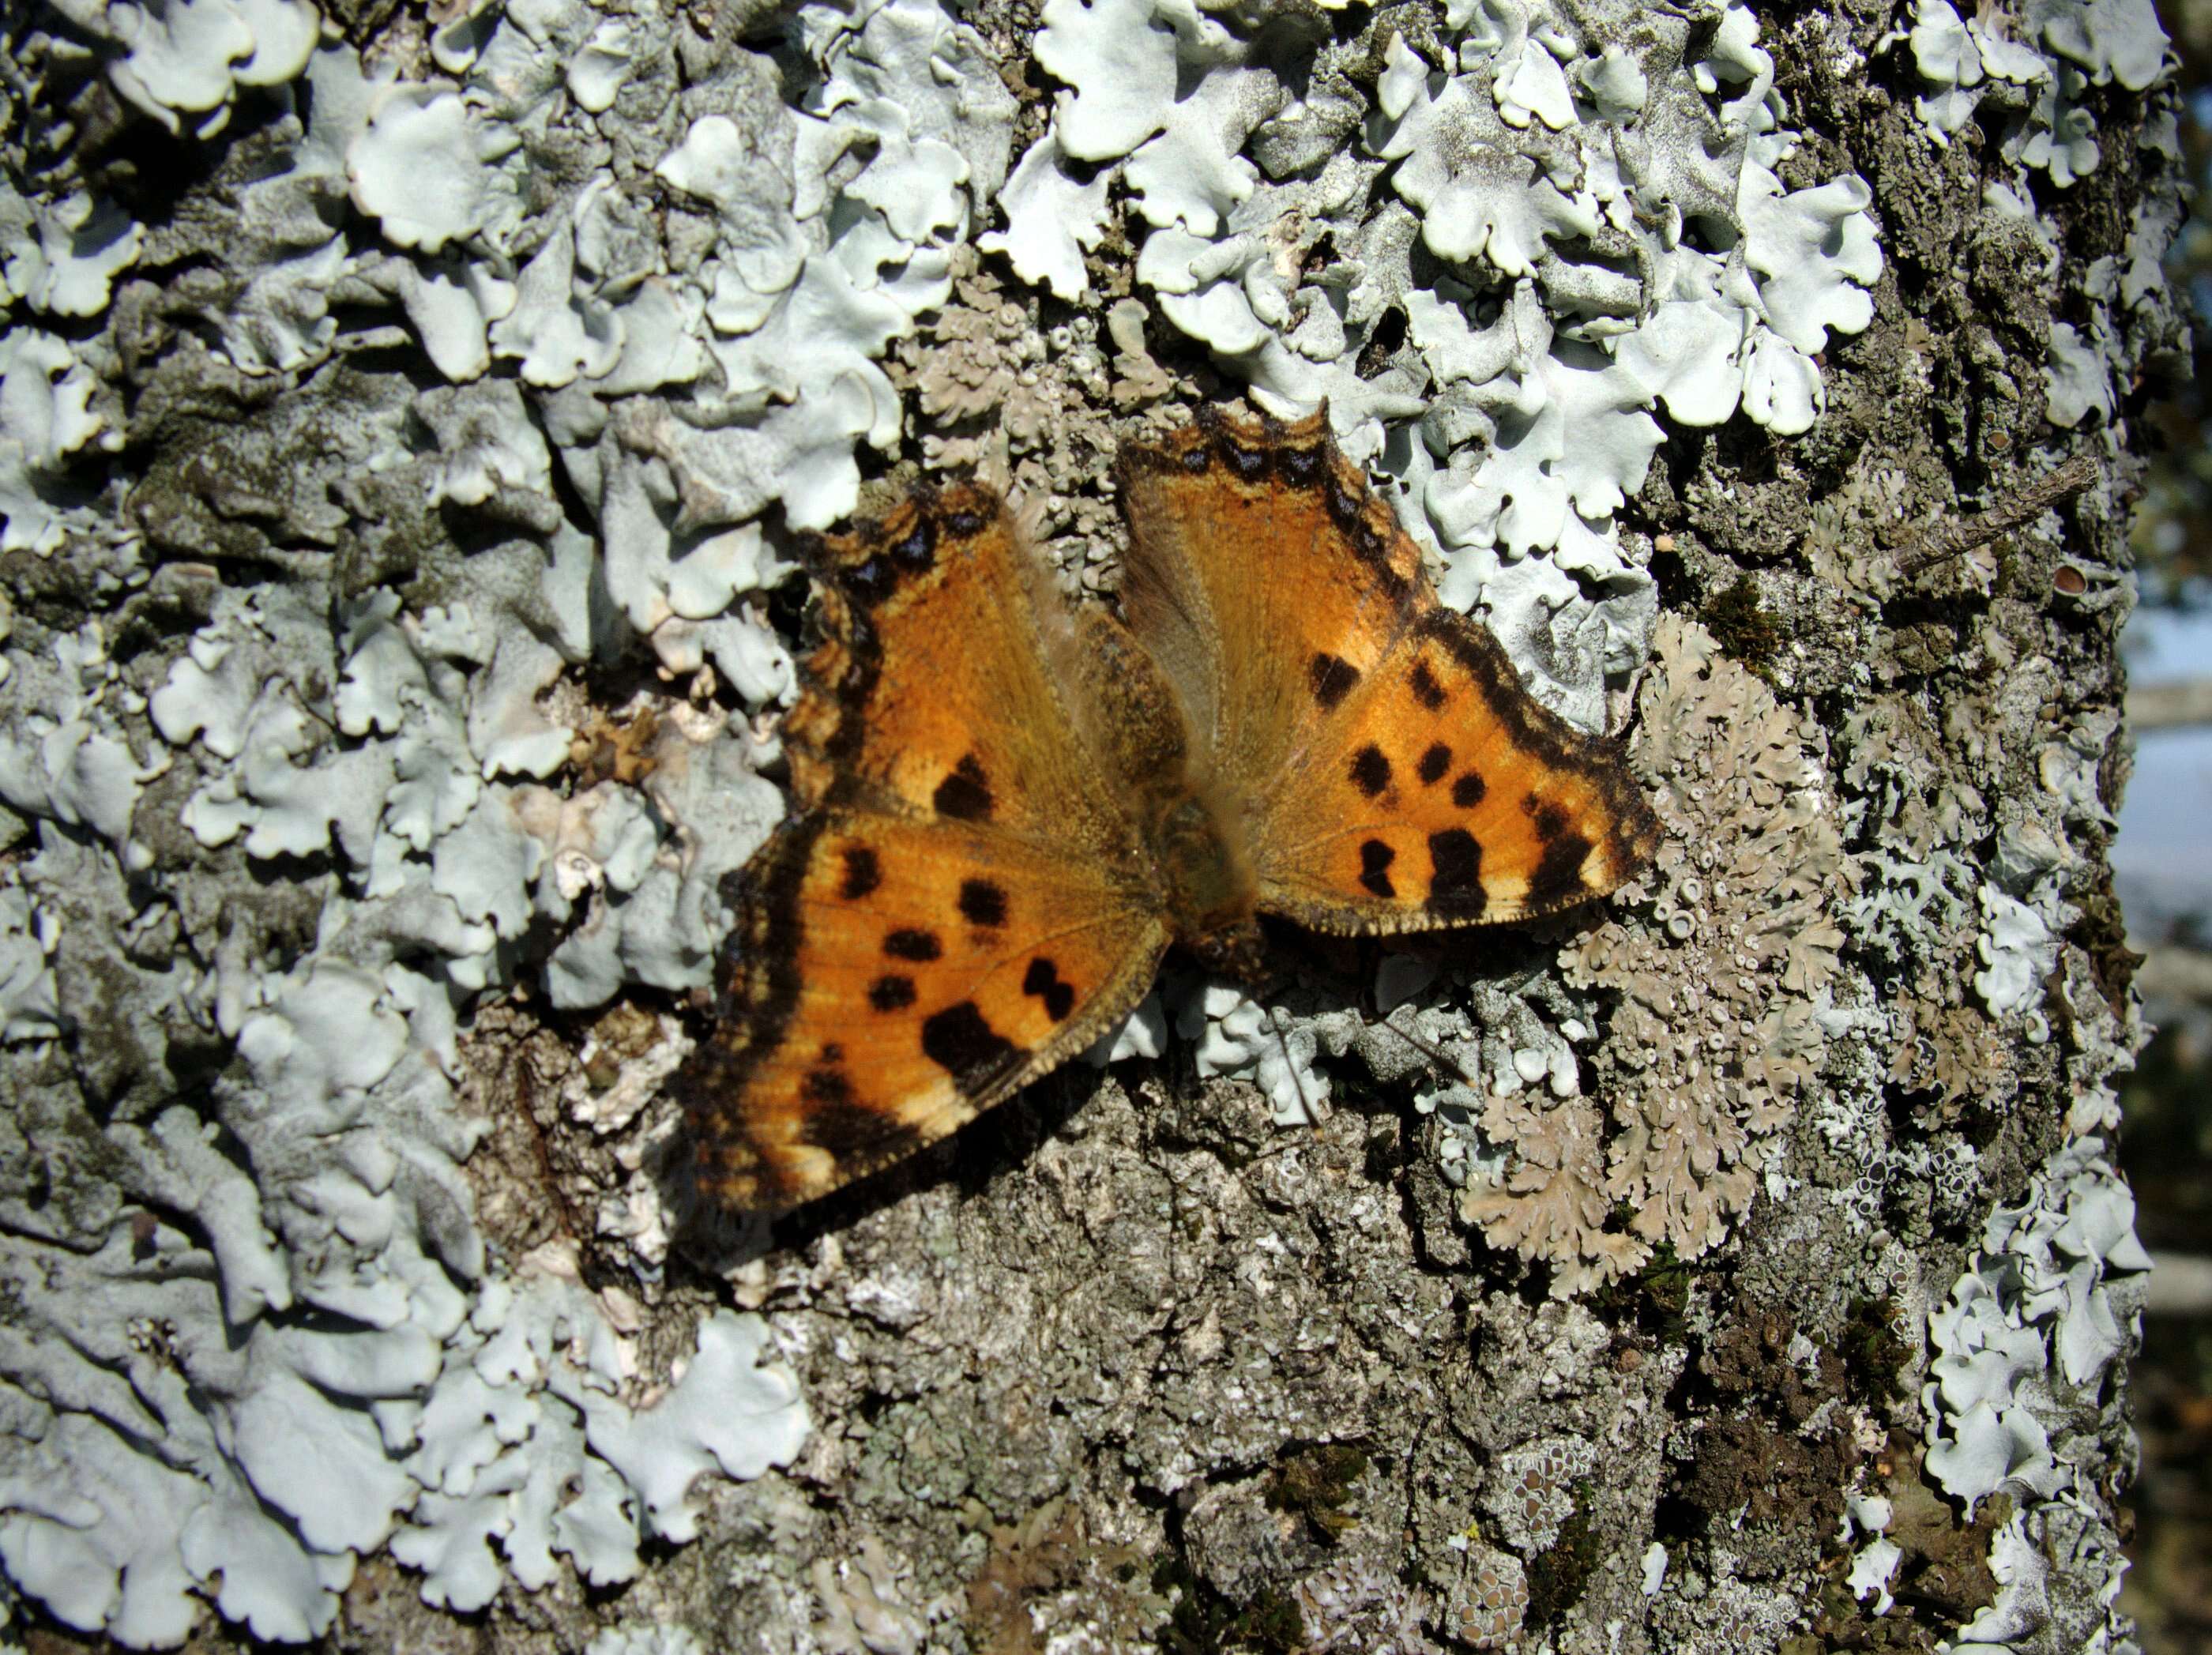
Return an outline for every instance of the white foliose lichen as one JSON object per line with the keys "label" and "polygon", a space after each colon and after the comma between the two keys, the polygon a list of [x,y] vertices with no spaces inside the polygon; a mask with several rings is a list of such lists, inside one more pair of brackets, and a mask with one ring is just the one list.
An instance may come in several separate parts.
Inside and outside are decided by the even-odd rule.
{"label": "white foliose lichen", "polygon": [[[878,357],[949,292],[951,259],[1005,179],[1012,103],[975,33],[933,3],[806,9],[799,74],[732,46],[711,73],[679,72],[679,26],[650,5],[620,23],[578,3],[477,8],[437,33],[418,82],[366,64],[303,6],[62,8],[122,92],[174,130],[213,132],[245,84],[274,102],[200,314],[210,359],[247,376],[315,376],[353,348],[415,342],[450,385],[352,404],[325,441],[335,473],[289,530],[313,546],[412,513],[469,526],[469,554],[383,578],[284,547],[285,580],[236,581],[174,556],[155,579],[193,617],[178,646],[125,673],[98,630],[9,639],[0,798],[32,843],[0,889],[0,993],[13,1096],[9,1284],[24,1286],[30,1343],[0,1357],[0,1563],[65,1622],[146,1647],[180,1641],[207,1601],[263,1638],[302,1640],[326,1630],[358,1555],[387,1544],[449,1608],[547,1584],[560,1555],[599,1585],[634,1574],[641,1541],[689,1538],[701,1475],[752,1477],[794,1453],[807,1416],[754,1317],[710,1317],[685,1378],[647,1407],[620,1310],[575,1286],[574,1260],[488,1251],[461,1170],[483,1128],[454,1098],[459,1034],[482,991],[526,981],[557,1007],[593,1006],[634,985],[701,989],[727,922],[719,889],[781,813],[768,724],[793,675],[763,595],[787,577],[762,521],[823,526],[854,504],[856,442],[892,447],[903,417]],[[149,580],[134,517],[101,508],[100,459],[118,440],[86,344],[26,320],[0,339],[0,498],[7,549],[59,553],[118,590]],[[32,316],[95,316],[142,253],[138,228],[85,197],[0,199],[8,295]],[[668,1234],[647,1169],[591,1220],[653,1272]],[[642,644],[672,688],[597,714],[569,680]],[[71,1050],[129,1099],[94,1125],[66,1080]],[[36,1177],[86,1185],[78,1211],[30,1219]],[[162,1079],[188,1050],[200,1105]],[[100,1176],[74,1180],[50,1162],[96,1153]]]}
{"label": "white foliose lichen", "polygon": [[1857,1599],[1869,1603],[1869,1613],[1877,1617],[1889,1613],[1895,1601],[1888,1587],[1904,1555],[1902,1549],[1885,1534],[1894,1520],[1893,1504],[1880,1495],[1853,1494],[1848,1498],[1838,1539],[1843,1545],[1856,1546],[1844,1582]]}
{"label": "white foliose lichen", "polygon": [[58,939],[54,916],[39,908],[12,873],[0,888],[0,1041],[12,1042],[52,1038],[62,1027],[57,983],[51,965]]}
{"label": "white foliose lichen", "polygon": [[2117,83],[2133,92],[2148,88],[2166,72],[2168,40],[2148,0],[2033,0],[2016,14],[1979,9],[1964,19],[1948,0],[1917,0],[1907,41],[1920,78],[1932,88],[1915,106],[1931,137],[1943,144],[1990,101],[2007,116],[2002,152],[2006,161],[2045,170],[2060,188],[2095,168],[2101,158],[2093,119],[2080,103],[2085,88]]}
{"label": "white foliose lichen", "polygon": [[1780,433],[1806,430],[1822,404],[1817,354],[1832,334],[1863,329],[1881,265],[1864,184],[1852,175],[1790,192],[1774,171],[1797,147],[1749,10],[1711,3],[1688,15],[1464,4],[1448,9],[1446,33],[1417,50],[1395,35],[1371,100],[1340,76],[1293,88],[1271,66],[1263,27],[1249,36],[1182,0],[1057,0],[1044,11],[1036,60],[1063,83],[1049,129],[1023,156],[1002,203],[1009,226],[985,239],[1024,277],[1073,298],[1108,222],[1106,184],[1118,176],[1145,227],[1136,271],[1163,313],[1277,413],[1304,412],[1326,399],[1346,451],[1395,478],[1408,526],[1443,558],[1445,600],[1480,612],[1536,676],[1536,692],[1585,725],[1602,722],[1602,681],[1638,659],[1656,607],[1650,578],[1615,534],[1612,515],[1642,481],[1662,433],[1653,410],[1689,426],[1717,425],[1740,409]]}
{"label": "white foliose lichen", "polygon": [[2150,1258],[2133,1233],[2134,1198],[2105,1157],[2100,1138],[2073,1138],[2045,1165],[2018,1205],[1997,1208],[1984,1226],[1979,1247],[1943,1304],[1929,1314],[1927,1336],[1935,1354],[1922,1402],[1929,1421],[1928,1475],[1969,1509],[1999,1491],[2014,1497],[2014,1512],[1994,1535],[1990,1566],[2000,1591],[1945,1649],[1974,1650],[2038,1635],[2037,1648],[2099,1648],[2120,1634],[2114,1604],[2124,1565],[2111,1543],[2094,1472],[2076,1462],[2083,1426],[2126,1405],[2102,1376],[2135,1337]]}
{"label": "white foliose lichen", "polygon": [[392,1409],[394,1423],[420,1444],[411,1464],[424,1489],[391,1542],[394,1556],[422,1572],[425,1600],[465,1613],[484,1608],[501,1588],[503,1570],[532,1591],[550,1582],[560,1551],[593,1586],[618,1585],[638,1575],[641,1541],[689,1542],[697,1532],[694,1485],[706,1474],[749,1480],[796,1457],[809,1424],[788,1370],[760,1363],[769,1333],[760,1317],[719,1312],[700,1325],[696,1354],[676,1385],[643,1410],[626,1406],[619,1393],[630,1366],[623,1342],[592,1298],[572,1280],[572,1261],[556,1261],[556,1272],[532,1293],[495,1281],[477,1301],[467,1331],[449,1343],[447,1364],[425,1398]]}
{"label": "white foliose lichen", "polygon": [[1250,1080],[1267,1096],[1277,1125],[1312,1125],[1321,1118],[1331,1093],[1331,1082],[1313,1066],[1327,1032],[1321,1019],[1293,1020],[1285,1011],[1267,1006],[1231,984],[1193,983],[1182,993],[1176,1025],[1178,1034],[1195,1043],[1194,1057],[1199,1076],[1232,1075]]}
{"label": "white foliose lichen", "polygon": [[2149,1257],[2133,1234],[2134,1198],[2102,1155],[2102,1141],[2092,1136],[2067,1144],[2039,1175],[2020,1206],[1999,1208],[1987,1222],[1975,1260],[1929,1321],[1929,1341],[1937,1353],[1923,1400],[1938,1434],[1927,1457],[1929,1471],[1948,1492],[1972,1503],[2010,1484],[2048,1498],[2065,1484],[2069,1472],[2051,1457],[2046,1427],[2063,1420],[2075,1393],[2091,1391],[2102,1371],[2128,1344]]}
{"label": "white foliose lichen", "polygon": [[146,3],[106,3],[104,0],[58,0],[55,9],[87,38],[100,44],[109,80],[124,99],[174,133],[188,128],[195,137],[211,137],[226,126],[238,88],[277,88],[298,76],[317,42],[323,22],[319,11],[304,0],[147,0]]}
{"label": "white foliose lichen", "polygon": [[143,229],[119,210],[82,192],[45,203],[27,201],[6,182],[0,179],[0,291],[35,310],[61,317],[95,317],[107,307],[114,279],[138,259]]}
{"label": "white foliose lichen", "polygon": [[705,1655],[708,1646],[687,1627],[680,1624],[625,1625],[603,1631],[586,1646],[586,1655]]}
{"label": "white foliose lichen", "polygon": [[120,441],[92,405],[96,383],[64,339],[28,326],[11,328],[0,336],[0,551],[24,548],[47,554],[60,547],[69,529],[93,530],[98,519],[80,499],[69,475],[70,457],[87,448],[111,449]]}
{"label": "white foliose lichen", "polygon": [[[142,1648],[183,1642],[206,1599],[260,1638],[299,1641],[326,1630],[359,1555],[388,1542],[425,1570],[424,1593],[443,1603],[485,1602],[499,1568],[483,1540],[497,1536],[518,1581],[542,1586],[556,1549],[595,1580],[623,1578],[644,1535],[687,1536],[686,1489],[702,1469],[748,1477],[792,1457],[807,1424],[787,1373],[757,1364],[767,1332],[755,1317],[705,1323],[691,1374],[657,1406],[640,1413],[633,1364],[604,1308],[547,1265],[488,1256],[460,1167],[484,1129],[455,1104],[457,1010],[493,974],[503,895],[482,873],[507,856],[501,834],[441,881],[437,861],[487,800],[459,703],[469,633],[457,605],[403,630],[389,594],[372,591],[344,624],[344,668],[325,622],[282,587],[217,599],[216,618],[149,698],[137,694],[92,626],[44,652],[11,651],[9,680],[20,715],[0,745],[0,796],[37,834],[0,898],[10,1097],[3,1274],[17,1336],[0,1357],[0,1564],[64,1623]],[[202,952],[178,944],[217,887],[156,871],[148,788],[179,762],[200,764],[201,789],[167,808],[168,831],[243,837],[246,855],[298,858],[320,934],[305,950],[284,947],[243,905]],[[92,1046],[118,1105],[103,1125],[76,1103],[64,1043]],[[183,1047],[220,1052],[195,1107],[156,1078]],[[134,751],[131,714],[149,724],[154,746]],[[405,963],[442,962],[442,983]]]}

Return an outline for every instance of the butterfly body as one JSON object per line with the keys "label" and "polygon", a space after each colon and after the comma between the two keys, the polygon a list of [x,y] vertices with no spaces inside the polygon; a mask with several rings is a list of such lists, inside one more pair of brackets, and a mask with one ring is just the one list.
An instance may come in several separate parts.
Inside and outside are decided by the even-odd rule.
{"label": "butterfly body", "polygon": [[1258,888],[1237,816],[1193,790],[1175,801],[1157,819],[1150,843],[1160,876],[1160,901],[1174,940],[1209,967],[1247,981],[1256,980]]}
{"label": "butterfly body", "polygon": [[1289,426],[1205,416],[1160,446],[1126,450],[1118,475],[1132,535],[1118,612],[1066,603],[1017,537],[1001,502],[972,484],[917,493],[878,522],[822,543],[816,560],[823,635],[786,727],[796,813],[745,869],[726,1016],[679,1076],[699,1192],[720,1207],[775,1210],[811,1199],[940,1136],[1110,1031],[1147,992],[1163,952],[1181,944],[1206,969],[1249,982],[1261,975],[1260,914],[1341,934],[1378,934],[1521,919],[1609,891],[1651,852],[1656,824],[1608,745],[1574,731],[1532,701],[1493,640],[1433,599],[1412,541],[1329,439],[1322,416]]}

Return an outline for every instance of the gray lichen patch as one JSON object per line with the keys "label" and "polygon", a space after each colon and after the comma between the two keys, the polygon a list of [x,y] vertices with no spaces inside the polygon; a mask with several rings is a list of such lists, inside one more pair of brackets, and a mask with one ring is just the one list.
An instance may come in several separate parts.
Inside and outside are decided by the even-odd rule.
{"label": "gray lichen patch", "polygon": [[[1670,616],[1662,620],[1641,698],[1637,768],[1654,793],[1669,834],[1651,868],[1615,899],[1620,912],[1567,945],[1561,959],[1567,984],[1616,995],[1603,1037],[1584,1059],[1530,1064],[1516,1051],[1515,1072],[1494,1082],[1476,1117],[1483,1139],[1505,1151],[1502,1164],[1468,1180],[1460,1208],[1495,1244],[1553,1265],[1554,1292],[1577,1292],[1642,1269],[1656,1244],[1692,1259],[1721,1243],[1760,1188],[1774,1135],[1788,1124],[1823,1060],[1826,1035],[1817,1014],[1828,1004],[1843,934],[1832,916],[1849,876],[1832,805],[1799,726],[1745,668],[1719,655],[1709,635]],[[1610,1223],[1616,1207],[1628,1214],[1624,1232]]]}

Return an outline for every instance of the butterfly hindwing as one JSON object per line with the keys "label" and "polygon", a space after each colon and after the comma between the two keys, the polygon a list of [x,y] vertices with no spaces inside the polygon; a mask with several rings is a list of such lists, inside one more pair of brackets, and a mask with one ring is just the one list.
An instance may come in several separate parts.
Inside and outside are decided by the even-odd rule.
{"label": "butterfly hindwing", "polygon": [[1073,863],[1031,843],[957,821],[928,821],[829,811],[788,822],[748,868],[731,1014],[687,1069],[697,1182],[727,1207],[774,1211],[811,1199],[941,1137],[1109,1031],[1147,991],[1167,940],[1163,927],[1099,868]]}
{"label": "butterfly hindwing", "polygon": [[1438,605],[1420,618],[1337,711],[1327,730],[1256,801],[1252,849],[1262,907],[1320,930],[1388,933],[1509,922],[1549,913],[1611,891],[1632,875],[1656,846],[1658,824],[1613,745],[1576,730],[1528,697],[1500,647],[1480,627]]}

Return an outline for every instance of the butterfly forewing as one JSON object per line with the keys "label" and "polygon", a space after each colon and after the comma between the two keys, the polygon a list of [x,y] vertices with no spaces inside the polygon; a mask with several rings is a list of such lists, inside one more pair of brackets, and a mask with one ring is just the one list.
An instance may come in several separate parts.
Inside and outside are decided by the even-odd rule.
{"label": "butterfly forewing", "polygon": [[1030,559],[1000,500],[985,490],[963,484],[906,499],[880,520],[820,543],[814,564],[824,578],[820,611],[825,638],[809,662],[807,691],[784,725],[800,803],[862,802],[876,808],[967,821],[1075,849],[1087,846],[1125,861],[1133,854],[1132,831],[1096,758],[1078,737],[1066,685],[1049,666]]}
{"label": "butterfly forewing", "polygon": [[1131,623],[1191,696],[1215,703],[1211,720],[1194,709],[1193,728],[1214,742],[1203,759],[1235,803],[1264,910],[1328,931],[1397,932],[1503,922],[1548,913],[1615,888],[1652,852],[1657,826],[1613,745],[1575,730],[1534,701],[1488,632],[1440,604],[1422,570],[1419,551],[1360,472],[1336,451],[1320,414],[1291,425],[1243,423],[1218,415],[1124,459],[1121,475],[1133,536],[1127,606]]}
{"label": "butterfly forewing", "polygon": [[1119,473],[1132,538],[1121,595],[1124,616],[1182,693],[1207,782],[1234,795],[1249,795],[1314,739],[1414,617],[1421,576],[1418,553],[1358,472],[1335,451],[1321,416],[1288,426],[1253,427],[1211,414],[1158,447],[1127,450]]}

